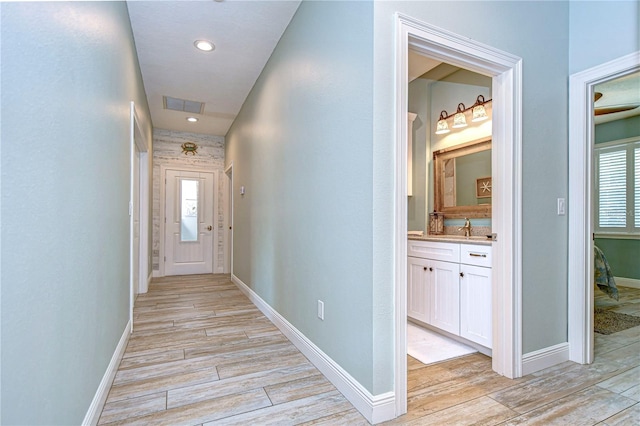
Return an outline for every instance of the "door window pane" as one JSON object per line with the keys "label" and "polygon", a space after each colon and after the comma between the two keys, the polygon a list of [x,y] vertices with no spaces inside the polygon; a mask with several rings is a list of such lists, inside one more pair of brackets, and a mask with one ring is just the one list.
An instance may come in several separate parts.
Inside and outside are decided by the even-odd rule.
{"label": "door window pane", "polygon": [[198,186],[199,182],[196,180],[181,179],[181,242],[198,241]]}

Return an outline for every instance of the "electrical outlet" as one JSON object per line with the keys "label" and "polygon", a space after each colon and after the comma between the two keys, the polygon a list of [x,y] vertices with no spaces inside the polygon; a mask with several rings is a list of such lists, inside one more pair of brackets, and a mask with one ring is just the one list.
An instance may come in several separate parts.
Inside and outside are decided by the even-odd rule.
{"label": "electrical outlet", "polygon": [[318,318],[322,320],[324,320],[324,302],[320,300],[318,300]]}

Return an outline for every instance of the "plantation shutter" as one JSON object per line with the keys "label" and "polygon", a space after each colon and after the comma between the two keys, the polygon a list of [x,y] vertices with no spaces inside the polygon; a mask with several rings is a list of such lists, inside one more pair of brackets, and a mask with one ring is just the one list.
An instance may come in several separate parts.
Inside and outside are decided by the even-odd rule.
{"label": "plantation shutter", "polygon": [[626,228],[626,200],[627,196],[626,167],[627,161],[626,156],[627,152],[625,149],[606,152],[601,152],[599,156],[598,179],[598,227],[603,228]]}
{"label": "plantation shutter", "polygon": [[640,140],[632,139],[621,143],[616,142],[608,143],[604,146],[596,146],[595,153],[595,200],[597,204],[595,210],[595,231],[601,233],[618,234],[622,233],[635,234],[640,233]]}
{"label": "plantation shutter", "polygon": [[636,229],[640,228],[640,147],[634,149],[634,201],[635,199],[634,214],[635,221],[634,225]]}

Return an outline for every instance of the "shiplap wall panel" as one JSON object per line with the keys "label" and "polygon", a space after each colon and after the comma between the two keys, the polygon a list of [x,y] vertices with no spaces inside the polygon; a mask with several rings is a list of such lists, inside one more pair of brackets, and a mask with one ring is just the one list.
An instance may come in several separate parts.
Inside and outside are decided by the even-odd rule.
{"label": "shiplap wall panel", "polygon": [[[161,166],[173,166],[186,169],[191,168],[210,170],[218,175],[218,182],[217,195],[218,199],[217,226],[218,230],[223,231],[224,215],[224,178],[224,137],[166,130],[162,129],[154,129],[153,136],[153,255],[153,271],[159,271],[159,257],[161,234],[160,220],[161,214],[160,197],[161,183]],[[220,268],[224,263],[224,232],[218,232],[218,246],[216,263]],[[186,142],[195,143],[198,147],[196,155],[184,154],[181,145]]]}

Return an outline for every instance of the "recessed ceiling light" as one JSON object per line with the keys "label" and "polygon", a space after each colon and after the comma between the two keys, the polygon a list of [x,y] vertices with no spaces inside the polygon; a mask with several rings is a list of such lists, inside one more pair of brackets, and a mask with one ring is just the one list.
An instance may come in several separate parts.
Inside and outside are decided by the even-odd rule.
{"label": "recessed ceiling light", "polygon": [[198,49],[206,52],[213,51],[215,48],[214,44],[206,40],[197,40],[194,42],[194,46]]}
{"label": "recessed ceiling light", "polygon": [[197,122],[198,120],[198,118],[194,117],[187,117],[186,120],[190,122]]}

